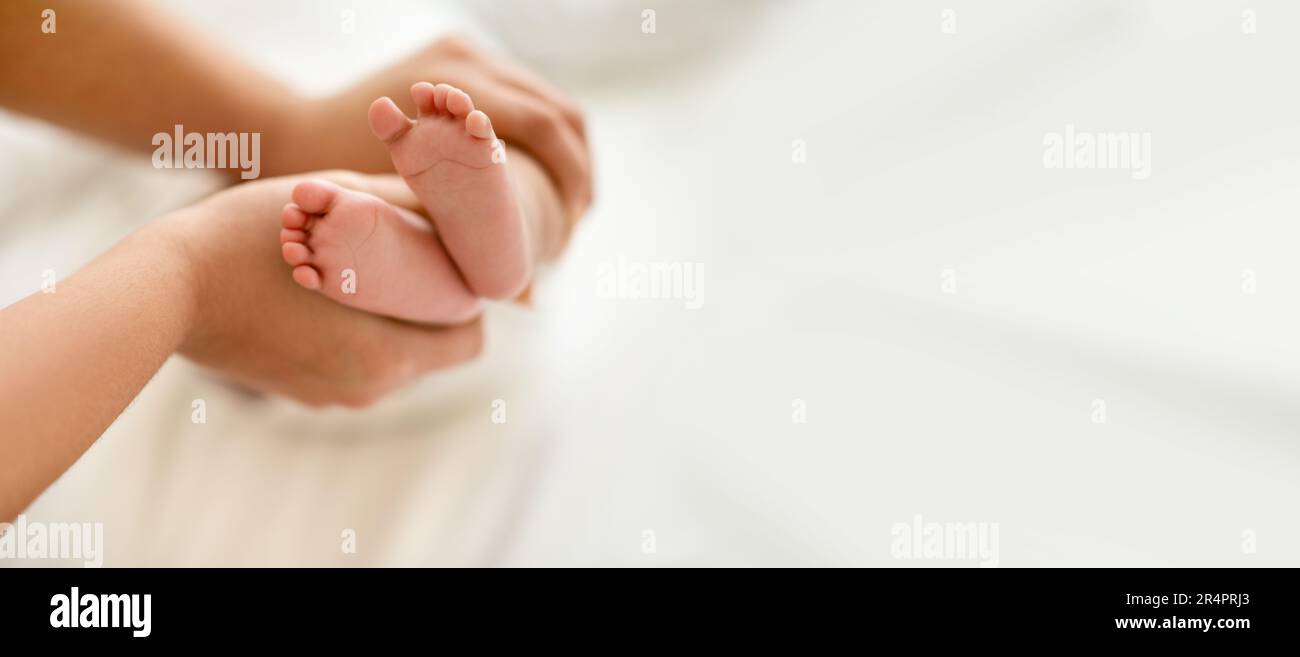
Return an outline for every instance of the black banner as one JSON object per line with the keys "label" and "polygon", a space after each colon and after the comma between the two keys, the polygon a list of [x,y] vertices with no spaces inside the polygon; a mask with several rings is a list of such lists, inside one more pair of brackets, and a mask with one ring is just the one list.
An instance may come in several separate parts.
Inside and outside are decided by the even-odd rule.
{"label": "black banner", "polygon": [[907,569],[839,571],[490,571],[381,569],[373,570],[252,570],[0,569],[0,627],[7,638],[36,640],[42,645],[119,643],[130,646],[243,645],[252,640],[367,641],[374,637],[428,641],[431,630],[494,641],[570,633],[581,628],[626,631],[651,641],[687,630],[742,639],[824,639],[848,631],[923,641],[1039,637],[1148,645],[1229,644],[1290,638],[1295,624],[1294,570]]}

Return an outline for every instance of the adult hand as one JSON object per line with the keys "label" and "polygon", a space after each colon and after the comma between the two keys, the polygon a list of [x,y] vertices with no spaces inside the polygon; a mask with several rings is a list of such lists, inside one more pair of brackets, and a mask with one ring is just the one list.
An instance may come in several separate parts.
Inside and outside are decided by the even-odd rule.
{"label": "adult hand", "polygon": [[[357,407],[368,405],[390,391],[427,372],[470,360],[482,350],[482,330],[478,322],[456,327],[427,327],[372,315],[346,307],[296,285],[279,254],[279,215],[295,184],[307,176],[268,179],[235,186],[161,220],[155,226],[185,252],[193,267],[196,311],[180,352],[191,359],[255,388],[279,393],[312,405],[341,404]],[[419,208],[412,194],[396,176],[368,176],[345,172],[315,174],[346,187],[366,191],[406,208]]]}
{"label": "adult hand", "polygon": [[[0,400],[0,521],[14,517],[83,453],[138,393],[170,355],[177,351],[256,388],[278,392],[312,404],[365,405],[423,372],[468,360],[478,353],[482,339],[479,324],[442,328],[416,326],[356,311],[296,286],[278,254],[279,214],[296,180],[273,179],[235,187],[156,221],[133,234],[65,280],[0,309]],[[368,177],[352,174],[329,174],[322,176],[411,207],[416,201],[396,176]]]}
{"label": "adult hand", "polygon": [[291,117],[285,130],[291,146],[273,160],[275,173],[336,167],[371,172],[392,172],[388,154],[370,132],[366,122],[367,107],[377,98],[387,95],[411,116],[416,114],[408,89],[416,82],[448,83],[469,93],[477,108],[488,114],[499,138],[532,154],[552,177],[568,207],[571,223],[587,211],[592,199],[592,168],[583,115],[574,102],[548,82],[501,57],[484,52],[462,37],[448,37],[437,41],[331,98],[289,109],[293,112],[305,111],[307,115]]}

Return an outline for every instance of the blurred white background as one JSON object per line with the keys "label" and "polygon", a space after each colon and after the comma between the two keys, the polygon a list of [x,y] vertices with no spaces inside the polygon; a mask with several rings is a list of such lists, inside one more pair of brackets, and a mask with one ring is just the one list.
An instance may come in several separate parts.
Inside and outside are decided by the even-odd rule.
{"label": "blurred white background", "polygon": [[[563,261],[544,276],[535,309],[492,308],[489,351],[480,363],[435,377],[367,411],[313,412],[276,399],[246,396],[175,358],[87,456],[27,512],[33,520],[106,522],[107,565],[975,565],[969,560],[914,561],[891,558],[891,527],[898,522],[998,523],[1000,566],[1297,566],[1300,434],[1300,267],[1295,256],[1300,239],[1300,96],[1290,78],[1300,52],[1300,5],[1282,0],[1035,0],[523,2],[176,1],[167,3],[255,61],[309,91],[326,93],[448,30],[466,30],[537,67],[566,87],[589,111],[599,197]],[[211,185],[9,115],[0,128],[8,190],[0,194],[0,304],[37,290],[46,267],[64,275],[149,218],[207,192]],[[1123,170],[1045,170],[1042,138],[1070,125],[1081,131],[1151,133],[1152,177],[1136,181]],[[602,266],[616,261],[697,263],[704,268],[703,307],[689,310],[681,300],[605,299],[595,293]],[[207,425],[189,423],[193,398],[208,401]],[[357,530],[358,553],[340,552],[342,530]],[[356,11],[355,33],[339,32],[342,11]],[[642,33],[644,8],[655,8],[655,33]],[[507,422],[490,421],[496,399],[506,402]],[[1256,32],[1243,32],[1244,10],[1255,11]],[[796,139],[806,146],[806,163],[791,157]],[[792,421],[796,403],[806,405],[806,424]]]}

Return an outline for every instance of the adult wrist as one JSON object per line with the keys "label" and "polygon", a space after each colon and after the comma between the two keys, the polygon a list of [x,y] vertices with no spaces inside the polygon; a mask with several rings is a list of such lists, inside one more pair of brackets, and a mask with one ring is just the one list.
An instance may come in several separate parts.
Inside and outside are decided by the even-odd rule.
{"label": "adult wrist", "polygon": [[200,259],[195,252],[196,242],[186,209],[165,215],[128,237],[121,245],[148,275],[144,280],[157,295],[159,332],[171,338],[173,350],[179,350],[189,340],[200,326],[198,316],[203,304],[202,279],[199,270]]}

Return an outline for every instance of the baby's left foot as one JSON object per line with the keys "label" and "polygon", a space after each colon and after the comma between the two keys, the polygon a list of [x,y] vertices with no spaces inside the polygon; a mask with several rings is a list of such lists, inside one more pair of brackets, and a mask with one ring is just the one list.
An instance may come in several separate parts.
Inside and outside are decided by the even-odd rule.
{"label": "baby's left foot", "polygon": [[309,181],[298,184],[282,214],[281,242],[283,259],[294,268],[291,276],[303,287],[318,291],[336,301],[369,312],[422,323],[451,324],[467,321],[481,312],[481,301],[470,292],[435,233],[423,218],[368,194],[339,187],[326,181]]}

